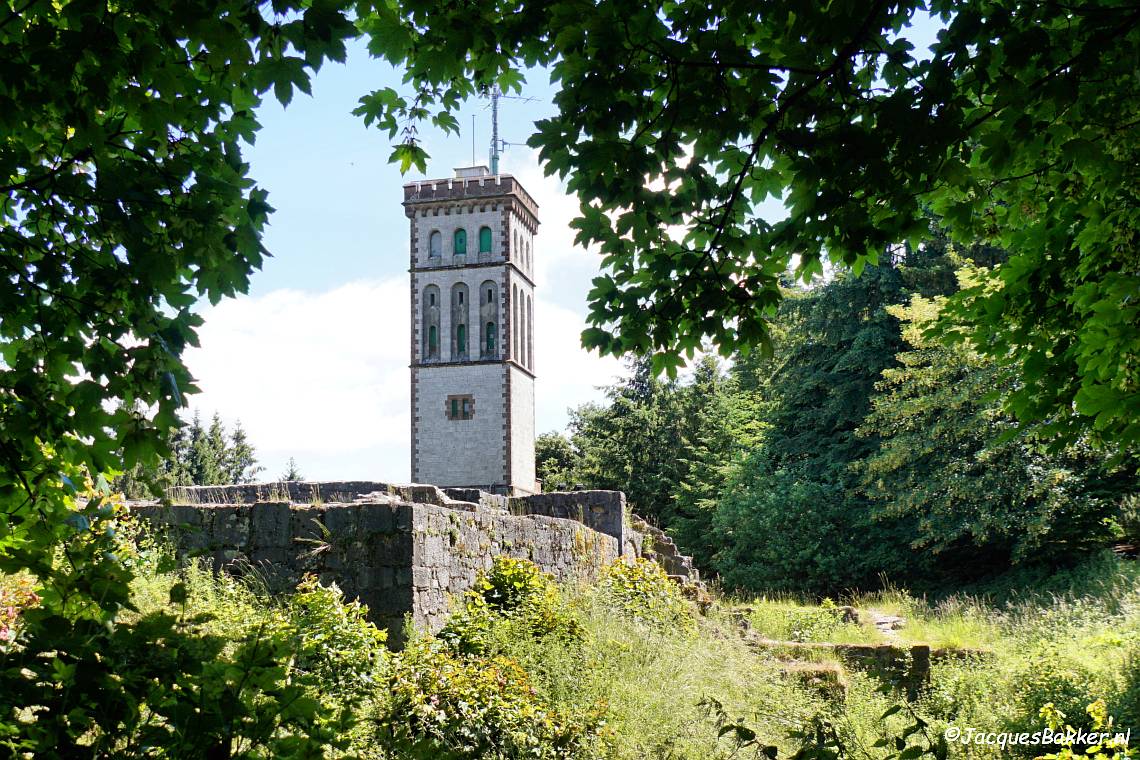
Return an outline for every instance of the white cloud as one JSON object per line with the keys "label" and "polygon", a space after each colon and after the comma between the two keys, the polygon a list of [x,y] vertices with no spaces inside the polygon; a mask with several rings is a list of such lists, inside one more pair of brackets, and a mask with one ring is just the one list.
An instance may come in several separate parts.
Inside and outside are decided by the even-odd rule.
{"label": "white cloud", "polygon": [[539,341],[535,349],[536,389],[536,430],[537,434],[564,429],[568,420],[567,410],[590,401],[600,401],[604,395],[597,387],[612,384],[618,376],[625,374],[623,365],[619,359],[612,357],[601,358],[581,347],[580,334],[584,326],[583,318],[571,310],[552,303],[539,296],[535,316],[535,331]]}
{"label": "white cloud", "polygon": [[203,393],[191,401],[207,415],[217,411],[227,420],[241,419],[266,468],[265,477],[276,477],[290,456],[295,457],[307,477],[372,477],[406,481],[409,468],[408,440],[408,292],[404,281],[357,281],[318,294],[283,288],[255,298],[247,297],[226,301],[204,312],[205,323],[200,332],[201,348],[187,352],[187,361]]}
{"label": "white cloud", "polygon": [[[402,277],[376,281],[355,281],[321,293],[286,289],[224,302],[203,312],[205,323],[200,331],[201,347],[187,351],[186,360],[202,392],[190,401],[207,418],[216,411],[230,424],[240,418],[265,468],[264,478],[279,476],[289,456],[295,457],[304,475],[312,479],[365,478],[402,482],[409,480],[409,309],[407,281]],[[596,386],[609,383],[622,371],[619,360],[598,358],[580,348],[582,316],[543,297],[540,289],[536,308],[537,431],[564,428],[567,409],[602,397]]]}

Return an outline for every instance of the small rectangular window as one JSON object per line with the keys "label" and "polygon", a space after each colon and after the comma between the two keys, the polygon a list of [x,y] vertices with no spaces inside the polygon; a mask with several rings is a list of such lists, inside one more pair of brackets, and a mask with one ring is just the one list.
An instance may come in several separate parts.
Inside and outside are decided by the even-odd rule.
{"label": "small rectangular window", "polygon": [[475,408],[474,397],[468,393],[463,395],[452,395],[447,397],[445,408],[447,419],[452,420],[469,420],[473,418]]}

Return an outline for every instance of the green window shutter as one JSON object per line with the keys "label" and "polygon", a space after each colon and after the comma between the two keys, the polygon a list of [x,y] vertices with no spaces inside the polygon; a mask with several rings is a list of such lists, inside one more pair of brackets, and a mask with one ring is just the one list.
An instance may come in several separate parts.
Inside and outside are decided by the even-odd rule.
{"label": "green window shutter", "polygon": [[458,352],[462,353],[466,351],[466,325],[459,325],[457,328],[457,348]]}
{"label": "green window shutter", "polygon": [[467,246],[466,231],[462,229],[455,230],[454,239],[454,255],[465,255]]}
{"label": "green window shutter", "polygon": [[493,353],[495,350],[495,324],[492,322],[488,322],[486,326],[486,349],[488,353]]}
{"label": "green window shutter", "polygon": [[488,227],[481,227],[479,234],[479,253],[490,253],[492,248],[492,230]]}

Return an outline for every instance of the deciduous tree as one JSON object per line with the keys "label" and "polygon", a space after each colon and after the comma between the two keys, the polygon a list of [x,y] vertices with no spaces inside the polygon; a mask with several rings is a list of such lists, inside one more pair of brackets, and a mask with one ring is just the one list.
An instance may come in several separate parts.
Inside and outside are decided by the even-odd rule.
{"label": "deciduous tree", "polygon": [[[708,338],[727,355],[746,345],[766,345],[780,300],[779,278],[791,265],[804,280],[822,271],[825,259],[858,272],[896,243],[925,236],[929,208],[954,240],[1000,242],[1010,259],[948,305],[946,332],[1015,373],[1006,406],[1024,422],[1069,441],[1088,433],[1116,448],[1140,441],[1140,272],[1136,265],[1140,211],[1140,8],[1117,0],[844,0],[819,5],[796,0],[697,3],[606,0],[585,6],[571,0],[523,1],[507,5],[424,2],[378,11],[366,21],[375,53],[408,67],[414,94],[381,90],[365,98],[359,112],[396,134],[402,122],[393,113],[439,121],[461,100],[493,84],[518,90],[523,66],[546,65],[559,86],[554,113],[529,142],[581,201],[576,240],[600,248],[604,269],[589,296],[591,312],[584,343],[605,352],[653,353],[656,368],[675,368]],[[943,26],[930,51],[913,49],[906,28],[922,17]],[[408,167],[426,159],[411,130],[396,155]],[[758,214],[765,199],[782,199],[788,217],[774,222]]]}

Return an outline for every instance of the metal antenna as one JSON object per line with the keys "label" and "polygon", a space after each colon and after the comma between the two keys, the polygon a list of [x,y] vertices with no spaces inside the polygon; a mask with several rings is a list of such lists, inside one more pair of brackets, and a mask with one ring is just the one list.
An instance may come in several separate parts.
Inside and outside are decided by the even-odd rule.
{"label": "metal antenna", "polygon": [[504,95],[496,83],[490,91],[492,115],[492,136],[490,146],[491,172],[496,176],[499,172],[499,161],[501,153],[510,145],[521,145],[521,143],[509,143],[499,138],[498,108],[500,99],[504,98],[529,102],[536,101],[535,97],[523,97]]}
{"label": "metal antenna", "polygon": [[492,89],[491,97],[492,103],[492,129],[491,152],[491,170],[493,175],[498,175],[499,155],[498,106],[499,99],[502,93],[498,85],[496,83]]}

